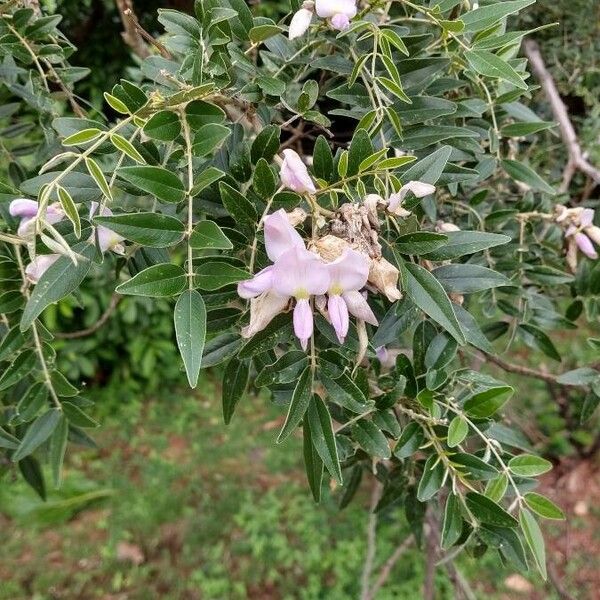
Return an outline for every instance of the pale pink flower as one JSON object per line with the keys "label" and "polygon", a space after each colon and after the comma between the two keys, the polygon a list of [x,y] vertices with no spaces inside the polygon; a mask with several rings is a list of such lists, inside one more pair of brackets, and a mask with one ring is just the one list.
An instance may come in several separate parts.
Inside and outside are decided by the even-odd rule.
{"label": "pale pink flower", "polygon": [[338,259],[326,265],[330,279],[328,291],[328,311],[330,319],[339,341],[343,343],[348,332],[349,326],[349,312],[361,320],[377,325],[377,320],[359,290],[366,284],[369,273],[369,261],[366,256],[352,249],[347,249]]}
{"label": "pale pink flower", "polygon": [[330,277],[326,266],[318,256],[305,249],[297,247],[293,247],[278,258],[274,265],[273,276],[273,291],[282,297],[293,298],[297,301],[294,310],[294,330],[301,343],[303,349],[307,348],[308,341],[313,334],[313,316],[309,301],[310,297],[315,295],[324,294],[329,287]]}
{"label": "pale pink flower", "polygon": [[[125,238],[119,235],[106,226],[98,225],[96,229],[100,251],[103,253],[109,250],[122,255],[125,253],[125,248],[121,243]],[[91,205],[89,217],[92,218],[98,209],[98,203],[92,201]],[[103,207],[100,212],[100,216],[112,216],[113,214],[112,210],[107,207]],[[94,243],[95,237],[93,233],[89,240]]]}
{"label": "pale pink flower", "polygon": [[598,255],[589,237],[585,234],[581,232],[576,232],[574,238],[576,243],[581,252],[582,252],[591,259],[597,259]]}
{"label": "pale pink flower", "polygon": [[298,232],[290,223],[287,214],[282,208],[264,219],[264,225],[265,247],[267,255],[271,261],[275,261],[285,252],[293,247],[305,248],[304,241]]}
{"label": "pale pink flower", "polygon": [[[565,209],[561,211],[555,221],[560,222],[565,220],[566,216],[570,216],[571,223],[568,227],[565,233],[565,237],[574,239],[576,245],[579,250],[591,259],[598,259],[598,254],[594,247],[593,242],[600,244],[600,228],[593,225],[595,210],[587,208],[577,207],[573,209]],[[574,262],[573,255],[575,251],[574,246],[570,243],[570,249],[571,253],[570,264]]]}
{"label": "pale pink flower", "polygon": [[434,193],[436,189],[434,185],[418,181],[411,181],[402,186],[400,191],[389,196],[388,203],[388,211],[398,216],[405,217],[411,214],[401,206],[407,194],[411,192],[418,198],[422,198]]}
{"label": "pale pink flower", "polygon": [[297,193],[315,193],[316,188],[309,174],[306,166],[298,154],[294,150],[286,149],[282,151],[284,156],[280,171],[280,177],[283,186]]}
{"label": "pale pink flower", "polygon": [[315,8],[318,16],[330,20],[332,27],[339,30],[344,30],[348,28],[351,20],[357,13],[356,0],[316,0]]}
{"label": "pale pink flower", "polygon": [[42,276],[48,269],[60,256],[60,254],[49,254],[47,255],[38,255],[25,269],[25,271],[27,278],[31,283],[36,284]]}
{"label": "pale pink flower", "polygon": [[248,299],[256,297],[263,293],[268,291],[272,288],[273,276],[273,265],[269,265],[257,273],[250,279],[240,282],[237,288],[238,294],[241,298]]}
{"label": "pale pink flower", "polygon": [[313,16],[313,11],[303,7],[294,14],[290,23],[288,36],[290,40],[300,37],[308,30]]}
{"label": "pale pink flower", "polygon": [[[21,218],[17,233],[20,237],[27,238],[33,236],[35,228],[35,220],[37,216],[39,205],[37,201],[23,198],[19,198],[12,201],[9,206],[9,212],[12,216]],[[59,203],[54,203],[46,206],[45,220],[52,225],[60,221],[64,218],[64,212]]]}

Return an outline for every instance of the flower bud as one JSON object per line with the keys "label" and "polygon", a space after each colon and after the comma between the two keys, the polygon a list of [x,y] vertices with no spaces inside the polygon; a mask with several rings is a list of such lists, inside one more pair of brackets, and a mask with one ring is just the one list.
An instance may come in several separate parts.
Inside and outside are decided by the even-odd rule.
{"label": "flower bud", "polygon": [[300,37],[307,31],[310,25],[313,14],[312,11],[305,8],[302,8],[294,14],[290,23],[288,36],[290,40]]}
{"label": "flower bud", "polygon": [[283,186],[297,193],[315,193],[316,189],[314,184],[309,174],[306,166],[298,154],[294,150],[286,149],[283,152],[284,158],[281,166],[280,173],[281,182]]}

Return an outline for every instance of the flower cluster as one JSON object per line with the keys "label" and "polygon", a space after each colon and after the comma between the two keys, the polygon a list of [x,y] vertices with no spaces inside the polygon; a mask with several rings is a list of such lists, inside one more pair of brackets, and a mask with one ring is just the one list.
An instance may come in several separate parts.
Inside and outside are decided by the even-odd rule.
{"label": "flower cluster", "polygon": [[565,228],[565,238],[567,242],[567,262],[572,270],[575,271],[577,264],[577,251],[578,249],[588,257],[592,259],[597,259],[598,255],[593,243],[600,246],[600,227],[593,225],[595,210],[581,207],[568,208],[563,205],[558,205],[555,209],[556,216],[555,220]]}
{"label": "flower cluster", "polygon": [[[9,206],[9,213],[13,216],[21,219],[17,232],[19,236],[28,242],[33,242],[35,238],[35,225],[38,218],[39,206],[37,201],[23,198],[19,198],[12,201]],[[89,239],[94,244],[97,235],[98,247],[102,253],[111,250],[118,254],[124,254],[124,246],[120,243],[125,239],[106,227],[99,225]],[[38,282],[40,278],[60,256],[59,252],[51,254],[38,255],[26,266],[25,273],[29,281],[34,284]],[[43,220],[50,225],[58,223],[66,216],[59,202],[47,206]],[[98,203],[92,202],[89,216],[90,220],[98,209]],[[113,214],[109,208],[103,207],[99,213],[103,216],[109,216]]]}
{"label": "flower cluster", "polygon": [[264,223],[265,248],[268,258],[274,263],[259,271],[252,279],[239,283],[238,292],[242,298],[252,299],[251,306],[250,324],[243,332],[246,337],[250,337],[265,327],[275,315],[285,310],[291,301],[295,302],[293,317],[294,330],[304,350],[313,333],[313,308],[310,300],[316,297],[316,303],[327,315],[336,332],[339,342],[343,343],[349,328],[349,314],[369,323],[378,324],[375,316],[360,291],[366,284],[369,273],[369,259],[361,253],[349,248],[336,260],[327,263],[317,254],[307,249],[301,236],[291,224],[285,211],[281,209],[265,218]]}
{"label": "flower cluster", "polygon": [[356,0],[314,0],[306,0],[300,9],[293,16],[289,28],[289,39],[294,39],[303,35],[309,27],[313,16],[313,12],[316,12],[317,16],[327,20],[334,29],[341,31],[348,29],[350,25],[350,21],[357,13]]}

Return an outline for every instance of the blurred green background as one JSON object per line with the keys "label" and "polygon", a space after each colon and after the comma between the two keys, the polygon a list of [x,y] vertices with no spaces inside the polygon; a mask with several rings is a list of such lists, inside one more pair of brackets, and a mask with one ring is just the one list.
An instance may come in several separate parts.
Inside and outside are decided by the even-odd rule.
{"label": "blurred green background", "polygon": [[[365,553],[369,489],[364,485],[351,505],[340,511],[338,490],[332,489],[319,507],[313,504],[305,480],[299,436],[278,447],[274,442],[283,414],[263,396],[250,397],[242,402],[230,426],[222,425],[218,374],[205,372],[196,392],[189,392],[174,349],[170,304],[131,297],[122,301],[108,324],[93,336],[58,343],[60,370],[74,379],[83,377],[97,406],[95,417],[103,424],[94,437],[98,446],[69,452],[64,487],[42,503],[26,485],[4,480],[0,489],[0,600],[41,599],[335,599],[358,598]],[[476,598],[498,599],[597,598],[600,581],[600,489],[597,454],[590,452],[599,436],[598,415],[582,428],[575,419],[582,397],[562,398],[543,384],[512,378],[519,390],[507,414],[558,467],[544,479],[543,490],[569,514],[567,523],[547,526],[551,582],[546,586],[503,567],[494,556],[461,556],[457,563]],[[600,4],[597,0],[539,1],[514,25],[521,30],[554,20],[561,24],[535,34],[592,161],[600,165]],[[63,29],[80,49],[71,62],[93,69],[77,91],[99,107],[103,93],[135,62],[120,39],[121,24],[113,0],[41,0],[44,10],[64,14]],[[45,312],[46,325],[56,330],[76,330],[92,325],[107,306],[110,298],[91,285],[82,292],[78,305],[67,299]],[[413,599],[421,597],[424,568],[423,552],[411,548],[397,564],[377,599]],[[391,510],[379,522],[376,564],[378,569],[410,530],[403,511]],[[565,151],[557,137],[550,135],[532,146],[532,158],[543,171],[561,174]],[[581,332],[576,338],[567,332],[557,344],[569,357],[563,368],[599,362]],[[150,0],[134,4],[145,29],[160,34],[154,11],[160,6],[188,10],[192,2]],[[526,348],[516,348],[511,361],[543,368],[545,357]],[[456,595],[444,567],[436,574],[436,598],[451,599]],[[286,2],[261,2],[256,9],[272,16],[287,11]],[[573,182],[571,195],[598,195],[579,174]],[[542,96],[534,97],[533,107],[544,119],[552,120]]]}

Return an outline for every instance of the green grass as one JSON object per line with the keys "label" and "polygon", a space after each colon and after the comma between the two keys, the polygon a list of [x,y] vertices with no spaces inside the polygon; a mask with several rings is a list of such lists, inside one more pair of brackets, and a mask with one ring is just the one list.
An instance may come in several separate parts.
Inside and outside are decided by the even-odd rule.
{"label": "green grass", "polygon": [[[195,396],[188,391],[164,393],[164,397],[119,405],[117,386],[105,390],[98,399],[102,428],[96,433],[100,449],[71,451],[61,492],[52,491],[45,505],[22,483],[4,483],[0,491],[0,525],[4,533],[0,559],[0,600],[67,598],[97,599],[111,597],[134,599],[162,598],[241,599],[345,599],[358,597],[365,554],[366,507],[368,492],[364,483],[355,501],[342,512],[337,508],[338,492],[327,493],[320,507],[313,504],[303,474],[300,436],[293,436],[279,447],[274,442],[283,412],[262,397],[243,400],[230,426],[222,425],[218,390],[211,380],[204,378]],[[420,598],[424,567],[422,553],[415,549],[403,556],[377,600]],[[490,599],[499,597],[507,573],[494,556],[482,559],[461,558],[461,567],[475,589]],[[409,532],[402,510],[394,509],[381,517],[376,562],[379,567]],[[436,600],[450,600],[455,595],[443,569],[438,569]],[[118,558],[124,542],[144,556],[140,565]]]}

